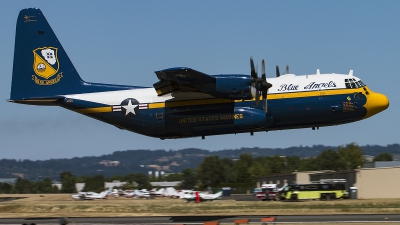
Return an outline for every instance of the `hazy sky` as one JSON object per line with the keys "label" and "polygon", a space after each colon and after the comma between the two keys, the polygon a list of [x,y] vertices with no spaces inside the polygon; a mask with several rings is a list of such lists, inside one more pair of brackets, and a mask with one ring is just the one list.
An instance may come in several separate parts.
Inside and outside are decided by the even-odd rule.
{"label": "hazy sky", "polygon": [[[400,1],[3,1],[0,10],[1,19],[0,86],[0,135],[1,145],[0,158],[33,159],[66,158],[106,154],[119,150],[138,149],[170,149],[175,150],[192,147],[213,150],[234,149],[244,147],[286,147],[302,145],[340,145],[355,142],[361,145],[386,145],[400,142],[398,130],[399,123],[400,45],[399,13]],[[210,74],[233,73],[250,74],[249,56],[260,62],[263,57],[266,61],[267,77],[275,76],[275,65],[280,65],[282,71],[286,64],[290,64],[291,74],[312,74],[319,68],[321,72],[346,73],[350,70],[374,91],[386,94],[390,101],[389,109],[364,121],[333,127],[324,127],[317,131],[306,129],[255,133],[253,137],[248,134],[218,136],[172,140],[160,140],[121,130],[112,126],[58,107],[41,107],[8,103],[11,81],[16,20],[20,9],[37,7],[41,9],[83,79],[92,82],[149,86],[158,81],[154,71],[171,67],[186,66]]]}

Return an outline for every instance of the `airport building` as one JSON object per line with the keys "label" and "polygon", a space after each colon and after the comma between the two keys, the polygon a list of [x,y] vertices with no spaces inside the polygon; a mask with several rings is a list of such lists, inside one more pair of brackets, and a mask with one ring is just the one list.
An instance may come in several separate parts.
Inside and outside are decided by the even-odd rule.
{"label": "airport building", "polygon": [[281,184],[279,185],[298,183],[298,184],[305,183],[309,183],[313,181],[319,181],[323,179],[346,179],[346,187],[349,192],[356,190],[357,194],[356,195],[358,199],[396,198],[400,198],[400,186],[397,178],[400,173],[400,166],[394,166],[392,167],[362,168],[353,170],[341,171],[318,171],[296,172],[288,174],[275,175],[259,177],[257,180],[257,187],[261,187],[262,184]]}

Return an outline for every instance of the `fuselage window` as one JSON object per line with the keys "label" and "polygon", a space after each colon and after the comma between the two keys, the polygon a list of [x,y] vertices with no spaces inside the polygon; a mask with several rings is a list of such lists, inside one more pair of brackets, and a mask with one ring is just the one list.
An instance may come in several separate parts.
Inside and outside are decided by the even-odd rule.
{"label": "fuselage window", "polygon": [[350,89],[355,88],[360,88],[366,86],[361,80],[357,81],[355,79],[351,78],[352,79],[345,79],[345,84],[346,88]]}
{"label": "fuselage window", "polygon": [[345,85],[347,89],[350,89],[351,87],[349,79],[345,79]]}

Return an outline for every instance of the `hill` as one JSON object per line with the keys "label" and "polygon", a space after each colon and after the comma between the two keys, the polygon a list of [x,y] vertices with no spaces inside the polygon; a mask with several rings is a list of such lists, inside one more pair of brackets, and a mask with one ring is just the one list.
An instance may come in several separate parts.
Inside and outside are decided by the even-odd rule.
{"label": "hill", "polygon": [[[229,158],[234,160],[244,153],[252,154],[254,157],[279,155],[290,156],[296,155],[302,158],[313,157],[328,149],[336,150],[339,146],[330,146],[316,145],[310,147],[304,146],[285,148],[246,148],[214,151],[192,148],[177,150],[137,150],[117,151],[107,155],[82,157],[77,157],[69,159],[31,160],[24,160],[4,159],[0,160],[0,178],[10,178],[20,176],[26,179],[35,180],[40,180],[47,177],[58,181],[60,172],[65,171],[69,171],[76,176],[102,174],[106,177],[114,175],[123,175],[131,173],[140,172],[147,174],[150,171],[163,171],[167,173],[180,172],[184,169],[189,168],[196,168],[203,159],[208,156],[217,156],[220,158]],[[373,145],[361,146],[365,155],[370,155],[374,156],[382,152],[388,152],[393,155],[400,154],[400,144],[391,144],[393,145],[381,146]]]}

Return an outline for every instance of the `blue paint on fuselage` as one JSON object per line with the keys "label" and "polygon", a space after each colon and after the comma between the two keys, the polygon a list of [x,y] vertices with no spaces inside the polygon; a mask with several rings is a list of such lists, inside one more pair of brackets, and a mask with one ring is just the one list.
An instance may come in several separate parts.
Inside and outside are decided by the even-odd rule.
{"label": "blue paint on fuselage", "polygon": [[[362,106],[366,104],[366,95],[359,95],[340,94],[334,95],[294,98],[286,98],[268,100],[268,111],[265,115],[265,120],[261,119],[262,105],[254,106],[255,101],[230,102],[210,104],[175,106],[169,106],[168,101],[164,108],[146,109],[140,110],[134,117],[128,117],[121,111],[85,114],[96,119],[109,123],[123,129],[149,136],[163,138],[175,138],[199,136],[262,131],[327,126],[352,122],[363,119],[367,112],[366,108]],[[76,111],[80,109],[106,106],[101,104],[79,100],[75,100],[72,102],[63,104],[64,107]],[[250,123],[253,121],[253,125],[245,125]]]}

